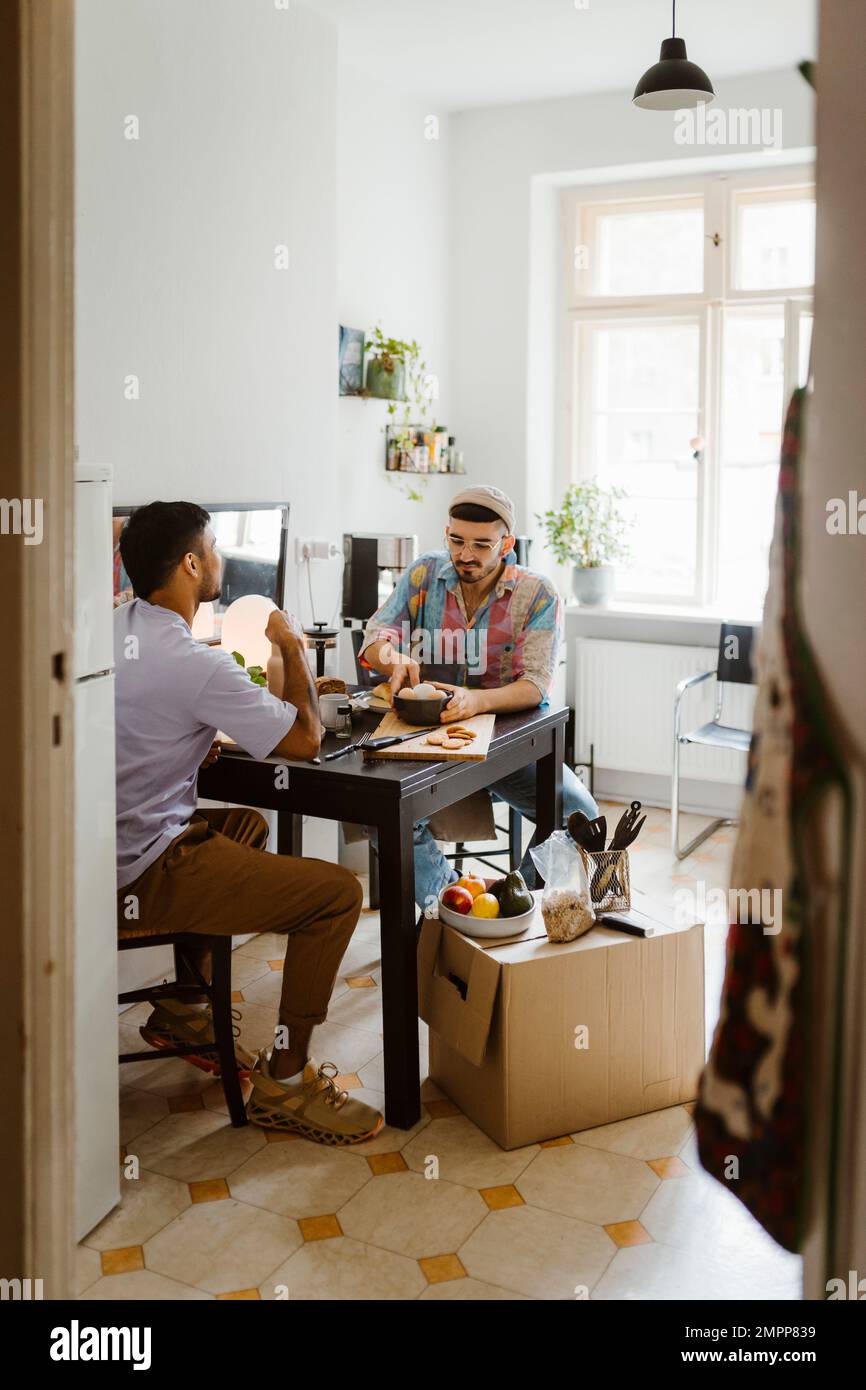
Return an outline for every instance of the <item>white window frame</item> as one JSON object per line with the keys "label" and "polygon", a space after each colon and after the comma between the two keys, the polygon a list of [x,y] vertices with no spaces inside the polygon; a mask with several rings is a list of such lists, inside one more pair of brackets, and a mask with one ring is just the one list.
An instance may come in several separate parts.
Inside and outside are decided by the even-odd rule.
{"label": "white window frame", "polygon": [[[813,285],[769,290],[742,290],[735,288],[734,229],[738,197],[765,193],[780,200],[796,190],[814,190],[814,168],[810,164],[785,167],[574,187],[563,190],[561,205],[566,328],[569,428],[569,482],[587,478],[591,475],[589,390],[584,326],[619,321],[698,320],[701,357],[697,431],[705,440],[704,454],[698,463],[695,586],[692,595],[652,595],[617,592],[617,601],[637,601],[661,606],[710,607],[718,603],[718,524],[721,475],[721,381],[725,309],[748,305],[784,308],[785,348],[783,411],[798,380],[800,327],[804,314],[813,314]],[[600,211],[616,205],[626,211],[666,201],[679,205],[698,196],[704,200],[704,287],[700,293],[623,296],[605,296],[591,294],[592,268],[582,269],[576,264],[576,247],[592,246],[593,227]]]}

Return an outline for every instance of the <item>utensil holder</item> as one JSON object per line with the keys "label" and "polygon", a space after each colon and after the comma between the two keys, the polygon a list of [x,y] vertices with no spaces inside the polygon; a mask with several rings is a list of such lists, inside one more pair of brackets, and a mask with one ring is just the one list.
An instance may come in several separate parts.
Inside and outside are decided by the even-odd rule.
{"label": "utensil holder", "polygon": [[587,851],[580,848],[589,880],[591,901],[596,912],[627,911],[631,908],[629,855],[627,850]]}

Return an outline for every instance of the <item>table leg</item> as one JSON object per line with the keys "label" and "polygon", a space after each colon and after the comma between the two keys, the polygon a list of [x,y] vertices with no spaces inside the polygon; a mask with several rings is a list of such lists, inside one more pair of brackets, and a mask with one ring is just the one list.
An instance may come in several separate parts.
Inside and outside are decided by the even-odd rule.
{"label": "table leg", "polygon": [[552,751],[536,762],[536,822],[537,842],[541,843],[562,825],[562,774],[564,751],[564,724],[559,724],[551,731]]}
{"label": "table leg", "polygon": [[378,826],[381,939],[382,953],[382,994],[385,1066],[385,1106],[387,1123],[396,1128],[409,1129],[420,1119],[420,1084],[418,1036],[417,943],[415,918],[413,821],[405,807],[400,806]]}
{"label": "table leg", "polygon": [[303,857],[303,815],[288,812],[277,812],[277,853],[298,857]]}

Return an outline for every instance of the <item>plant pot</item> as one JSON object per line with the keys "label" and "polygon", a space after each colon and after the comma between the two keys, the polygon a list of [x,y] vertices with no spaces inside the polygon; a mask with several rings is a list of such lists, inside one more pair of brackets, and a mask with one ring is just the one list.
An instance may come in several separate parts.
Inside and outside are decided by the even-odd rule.
{"label": "plant pot", "polygon": [[371,397],[395,400],[404,400],[405,372],[404,362],[394,359],[391,370],[387,369],[380,358],[369,359],[366,371],[366,388]]}
{"label": "plant pot", "polygon": [[580,603],[588,606],[605,604],[611,598],[614,590],[614,565],[602,565],[591,567],[574,566],[572,570],[572,589],[575,599]]}

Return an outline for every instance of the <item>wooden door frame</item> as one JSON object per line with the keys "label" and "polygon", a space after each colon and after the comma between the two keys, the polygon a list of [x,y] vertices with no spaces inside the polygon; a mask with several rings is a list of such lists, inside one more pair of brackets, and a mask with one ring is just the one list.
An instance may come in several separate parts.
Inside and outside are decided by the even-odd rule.
{"label": "wooden door frame", "polygon": [[0,1209],[0,1277],[42,1279],[44,1298],[64,1298],[73,1295],[74,1221],[73,768],[72,667],[73,347],[73,0],[20,0],[0,6],[0,107],[4,137],[0,150],[0,190],[6,213],[0,221],[0,451],[3,462],[3,495],[42,502],[42,543],[25,544],[23,534],[0,534],[0,591],[4,599],[2,686],[5,736],[0,743],[0,873],[4,918],[0,941],[0,1054],[4,1063],[4,1084],[0,1091],[0,1165],[7,1183]]}

